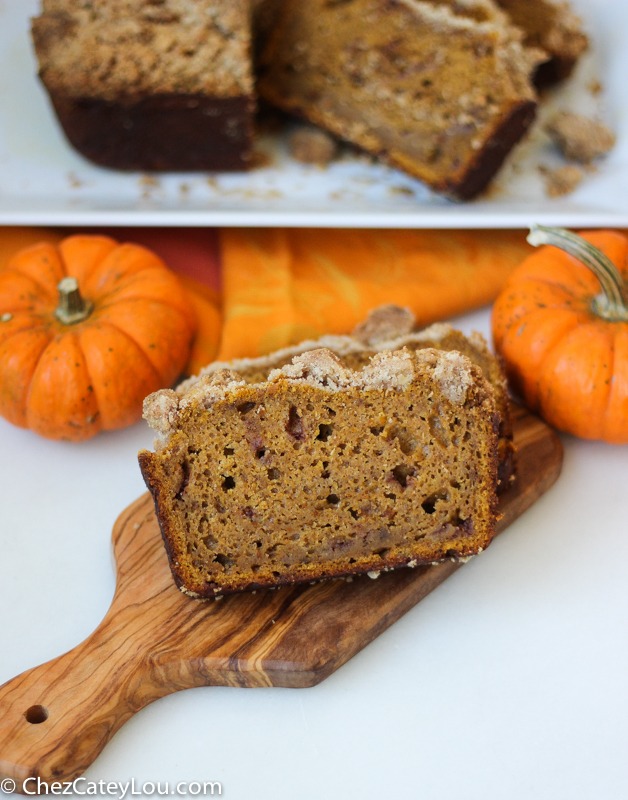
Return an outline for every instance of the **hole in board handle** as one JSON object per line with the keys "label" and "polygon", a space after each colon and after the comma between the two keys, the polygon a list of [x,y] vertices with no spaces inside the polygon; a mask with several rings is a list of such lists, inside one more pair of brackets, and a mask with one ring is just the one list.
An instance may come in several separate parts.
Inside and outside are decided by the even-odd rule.
{"label": "hole in board handle", "polygon": [[40,724],[44,722],[48,719],[49,715],[48,709],[41,705],[34,705],[27,709],[25,716],[27,721],[32,724]]}

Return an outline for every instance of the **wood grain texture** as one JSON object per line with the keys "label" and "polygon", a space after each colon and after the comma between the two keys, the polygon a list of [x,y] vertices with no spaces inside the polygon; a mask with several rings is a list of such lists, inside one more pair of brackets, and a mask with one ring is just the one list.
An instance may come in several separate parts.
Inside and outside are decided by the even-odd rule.
{"label": "wood grain texture", "polygon": [[[342,580],[231,596],[219,601],[194,601],[181,594],[173,583],[149,494],[138,499],[118,518],[112,535],[117,569],[117,585],[111,608],[95,632],[72,651],[13,679],[0,688],[0,777],[15,779],[18,791],[24,791],[24,779],[37,776],[48,782],[73,780],[86,770],[125,721],[148,704],[169,693],[201,685],[307,687],[319,683],[389,627],[461,565],[453,562],[383,574],[377,581],[362,576],[349,583]],[[545,424],[521,409],[514,408],[518,480],[500,499],[500,532],[539,498],[558,478],[563,460],[560,441]],[[34,725],[26,716],[37,717],[34,706],[43,706],[49,714],[45,721]]]}

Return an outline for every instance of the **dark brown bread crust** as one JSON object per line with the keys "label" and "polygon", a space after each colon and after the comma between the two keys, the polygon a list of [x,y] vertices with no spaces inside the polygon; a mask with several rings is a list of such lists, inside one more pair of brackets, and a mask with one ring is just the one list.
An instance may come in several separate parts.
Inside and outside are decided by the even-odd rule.
{"label": "dark brown bread crust", "polygon": [[255,102],[252,97],[211,98],[200,95],[165,94],[116,102],[85,98],[79,99],[64,97],[50,90],[50,97],[59,120],[70,143],[88,159],[102,166],[121,170],[188,171],[244,170],[248,168],[252,149]]}
{"label": "dark brown bread crust", "polygon": [[158,481],[154,467],[154,463],[153,454],[145,450],[141,450],[138,455],[138,460],[144,481],[154,500],[156,514],[170,566],[175,582],[179,589],[182,585],[182,577],[180,573],[180,566],[176,560],[175,553],[170,540],[167,534],[167,521],[161,510],[164,506],[165,498],[162,501],[162,494],[160,482]]}
{"label": "dark brown bread crust", "polygon": [[432,187],[437,191],[442,192],[453,198],[463,201],[473,199],[485,189],[499,170],[508,154],[522,138],[534,120],[537,106],[535,102],[530,101],[519,104],[510,112],[485,143],[474,162],[469,167],[466,172],[455,181]]}

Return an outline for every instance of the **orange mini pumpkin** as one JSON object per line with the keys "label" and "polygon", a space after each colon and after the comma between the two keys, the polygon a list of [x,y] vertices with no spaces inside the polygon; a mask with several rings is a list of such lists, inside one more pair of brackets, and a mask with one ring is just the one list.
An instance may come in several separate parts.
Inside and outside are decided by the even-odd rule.
{"label": "orange mini pumpkin", "polygon": [[548,245],[527,258],[512,275],[494,305],[492,325],[496,349],[503,357],[512,387],[524,400],[528,407],[558,429],[589,439],[600,439],[617,444],[628,444],[628,239],[622,234],[610,231],[588,232],[578,236],[567,231],[534,226],[528,240],[532,245]]}
{"label": "orange mini pumpkin", "polygon": [[178,280],[155,254],[136,244],[121,244],[106,236],[77,235],[65,239],[57,245],[42,242],[18,252],[0,273],[0,414],[15,425],[29,428],[47,438],[77,441],[92,437],[101,430],[120,429],[140,419],[145,395],[174,383],[186,362],[195,328],[194,312]]}

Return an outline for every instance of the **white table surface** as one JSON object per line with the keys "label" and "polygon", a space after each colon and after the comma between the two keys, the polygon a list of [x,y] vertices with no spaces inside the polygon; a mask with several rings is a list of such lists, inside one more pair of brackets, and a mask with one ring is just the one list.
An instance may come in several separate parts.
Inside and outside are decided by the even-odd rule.
{"label": "white table surface", "polygon": [[[329,798],[507,799],[624,800],[628,795],[628,448],[565,438],[564,472],[557,485],[480,556],[472,560],[367,648],[316,688],[272,689],[199,688],[165,698],[144,709],[121,729],[85,776],[95,781],[220,781],[223,797],[235,800],[303,800]],[[117,514],[145,490],[135,457],[139,447],[150,446],[152,435],[144,423],[76,445],[47,441],[0,420],[0,683],[73,647],[94,630],[109,606],[115,587],[110,555],[110,533]],[[485,310],[459,320],[462,329],[489,329]]]}

